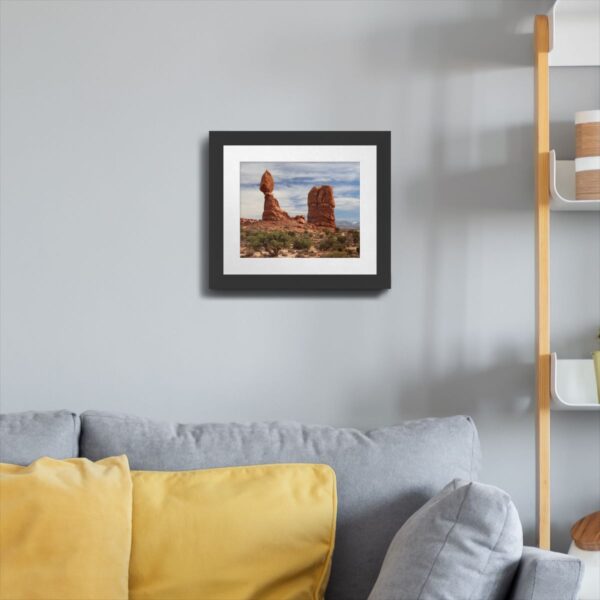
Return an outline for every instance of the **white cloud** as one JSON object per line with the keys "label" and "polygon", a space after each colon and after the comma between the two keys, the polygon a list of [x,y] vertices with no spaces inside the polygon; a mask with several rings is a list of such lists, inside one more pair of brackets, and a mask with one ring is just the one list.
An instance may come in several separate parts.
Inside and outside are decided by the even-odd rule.
{"label": "white cloud", "polygon": [[359,180],[360,162],[316,162],[312,163],[306,162],[282,162],[262,163],[242,162],[240,168],[241,184],[258,184],[264,172],[267,168],[274,177],[276,189],[278,184],[283,185],[287,181],[293,179],[304,179],[314,181],[314,185],[323,185],[331,181],[339,182],[344,181],[351,182]]}
{"label": "white cloud", "polygon": [[335,201],[336,209],[349,210],[358,210],[360,206],[360,202],[358,198],[348,197],[335,197]]}

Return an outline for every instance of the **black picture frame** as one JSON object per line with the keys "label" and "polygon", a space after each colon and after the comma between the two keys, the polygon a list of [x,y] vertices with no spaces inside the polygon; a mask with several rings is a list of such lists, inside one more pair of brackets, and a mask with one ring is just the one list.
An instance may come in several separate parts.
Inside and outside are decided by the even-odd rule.
{"label": "black picture frame", "polygon": [[[391,132],[385,131],[210,131],[209,139],[209,288],[216,290],[380,290],[391,288],[391,208],[390,204],[391,182]],[[225,274],[223,250],[224,229],[223,192],[223,148],[229,145],[239,146],[274,145],[325,145],[376,146],[377,221],[376,225],[377,241],[376,274],[307,275],[290,274],[258,275]]]}

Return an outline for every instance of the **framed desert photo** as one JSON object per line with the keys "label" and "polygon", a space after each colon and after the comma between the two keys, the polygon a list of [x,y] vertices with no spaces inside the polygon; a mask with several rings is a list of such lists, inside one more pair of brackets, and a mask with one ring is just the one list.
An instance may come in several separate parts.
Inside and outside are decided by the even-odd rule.
{"label": "framed desert photo", "polygon": [[211,289],[330,290],[373,290],[390,288],[390,132],[210,132],[209,144],[210,164],[210,231],[209,281]]}

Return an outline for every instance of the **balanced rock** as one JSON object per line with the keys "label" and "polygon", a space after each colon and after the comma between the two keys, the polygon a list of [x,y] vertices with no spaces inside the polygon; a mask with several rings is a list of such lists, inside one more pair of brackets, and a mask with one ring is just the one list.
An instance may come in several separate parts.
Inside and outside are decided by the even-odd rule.
{"label": "balanced rock", "polygon": [[335,228],[335,204],[332,186],[326,185],[318,187],[313,187],[308,194],[308,223],[321,227]]}
{"label": "balanced rock", "polygon": [[277,199],[272,193],[274,189],[274,180],[270,172],[267,169],[262,175],[259,188],[261,192],[263,192],[265,198],[262,217],[262,220],[267,221],[284,221],[290,219],[289,215],[284,211],[281,208]]}
{"label": "balanced rock", "polygon": [[265,194],[269,194],[273,192],[274,188],[274,180],[269,170],[265,170],[261,178],[259,190]]}

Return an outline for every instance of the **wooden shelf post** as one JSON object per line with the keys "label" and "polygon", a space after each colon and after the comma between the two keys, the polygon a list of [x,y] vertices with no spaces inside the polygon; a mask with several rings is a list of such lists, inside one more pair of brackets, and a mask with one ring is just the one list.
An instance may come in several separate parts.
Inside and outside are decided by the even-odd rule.
{"label": "wooden shelf post", "polygon": [[538,544],[540,548],[550,549],[550,338],[549,315],[549,239],[550,217],[549,176],[549,27],[547,15],[536,15],[534,33],[535,45],[535,186],[536,208],[536,416],[537,504]]}

